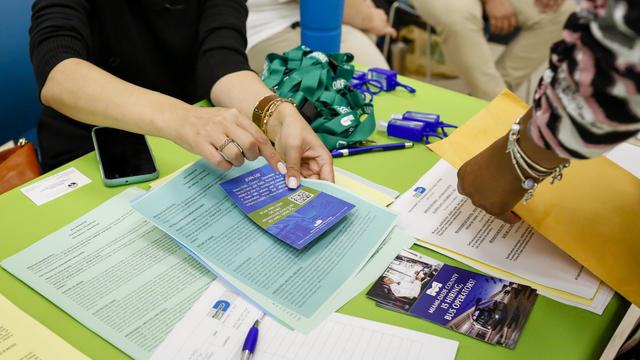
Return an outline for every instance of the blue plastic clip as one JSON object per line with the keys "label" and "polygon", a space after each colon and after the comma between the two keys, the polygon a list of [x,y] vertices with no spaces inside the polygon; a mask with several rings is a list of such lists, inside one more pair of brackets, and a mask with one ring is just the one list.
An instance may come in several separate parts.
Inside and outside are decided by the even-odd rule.
{"label": "blue plastic clip", "polygon": [[397,79],[397,72],[392,70],[388,70],[380,68],[371,68],[366,71],[368,72],[355,71],[351,81],[351,85],[360,91],[365,101],[370,102],[373,100],[373,96],[383,91],[387,92],[395,90],[398,87],[402,87],[411,93],[416,93],[415,89],[407,85],[400,83]]}
{"label": "blue plastic clip", "polygon": [[[424,138],[426,144],[430,144],[429,137],[435,137],[441,139],[448,136],[444,128],[457,128],[457,126],[441,122],[439,114],[425,113],[412,111],[408,111],[403,114],[392,114],[391,118],[388,122],[384,121],[378,122],[378,130],[386,131],[388,136],[396,137],[417,142],[422,142]],[[441,135],[438,131],[442,133]]]}
{"label": "blue plastic clip", "polygon": [[396,71],[379,68],[370,68],[367,72],[367,79],[371,81],[371,80],[375,80],[382,84],[382,90],[387,92],[388,91],[392,91],[396,89],[397,86],[402,87],[411,93],[415,93],[417,91],[415,89],[407,85],[400,83],[397,79],[397,73]]}

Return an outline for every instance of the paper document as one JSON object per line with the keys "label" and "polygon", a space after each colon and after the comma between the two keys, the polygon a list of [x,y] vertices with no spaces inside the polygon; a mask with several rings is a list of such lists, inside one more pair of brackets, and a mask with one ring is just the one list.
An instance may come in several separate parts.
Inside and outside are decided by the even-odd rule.
{"label": "paper document", "polygon": [[397,225],[415,237],[515,274],[541,284],[586,298],[593,298],[600,283],[599,279],[523,221],[513,225],[506,224],[472,205],[471,201],[457,192],[457,170],[443,160],[439,160],[410,190],[403,194],[392,204],[391,208],[401,212]]}
{"label": "paper document", "polygon": [[4,268],[50,300],[84,325],[132,357],[138,359],[146,359],[208,286],[215,277],[160,230],[130,208],[129,201],[144,193],[140,188],[132,187],[112,198],[80,218],[1,263]]}
{"label": "paper document", "polygon": [[[640,211],[640,180],[604,156],[593,159],[573,161],[570,167],[563,171],[563,180],[550,185],[548,181],[540,183],[533,199],[525,205],[519,202],[514,211],[547,238],[636,305],[640,304],[640,281],[636,278],[640,271],[640,227],[637,222]],[[457,168],[506,133],[516,118],[527,111],[529,107],[506,89],[483,109],[444,140],[428,145],[431,149]]]}
{"label": "paper document", "polygon": [[267,164],[220,183],[221,187],[246,215],[262,228],[279,239],[299,249],[308,244],[338,222],[353,209],[354,205],[324,192],[305,186],[300,186],[296,189],[289,189],[286,185],[284,175],[277,172]]}
{"label": "paper document", "polygon": [[383,241],[395,222],[396,214],[327,182],[303,179],[302,184],[330,194],[355,205],[354,209],[337,224],[327,231],[301,251],[273,238],[246,216],[223,191],[219,183],[266,164],[263,159],[245,163],[242,167],[233,169],[226,173],[222,172],[205,160],[201,159],[171,180],[132,203],[132,207],[169,234],[214,272],[269,313],[289,325],[301,331],[309,331],[323,319],[314,316],[330,301],[361,268]]}
{"label": "paper document", "polygon": [[[345,170],[335,167],[334,166],[335,184],[341,187],[351,191],[381,206],[386,206],[392,203],[399,193],[396,191],[375,183]],[[172,173],[154,181],[149,184],[152,189],[165,183],[193,164],[190,163],[177,170]]]}
{"label": "paper document", "polygon": [[51,331],[17,307],[0,293],[0,360],[57,359],[73,360],[86,359],[90,359],[80,352],[57,335]]}
{"label": "paper document", "polygon": [[[265,317],[260,324],[257,346],[253,358],[255,360],[338,359],[412,359],[427,358],[436,360],[454,359],[458,345],[456,341],[355,317],[334,313],[329,316],[320,326],[307,335],[288,329],[269,317]],[[242,345],[249,329],[261,314],[259,310],[218,280],[213,283],[177,325],[153,354],[152,359],[156,360],[185,359],[201,359],[234,360],[240,358]]]}
{"label": "paper document", "polygon": [[628,143],[622,143],[617,146],[605,154],[606,157],[636,177],[640,179],[640,146],[633,145]]}
{"label": "paper document", "polygon": [[335,183],[337,185],[347,189],[380,205],[386,206],[392,203],[399,194],[397,191],[388,188],[340,168],[334,167]]}
{"label": "paper document", "polygon": [[488,274],[499,278],[527,285],[536,289],[539,294],[564,304],[587,310],[597,314],[601,315],[613,296],[614,291],[608,286],[604,282],[600,282],[600,285],[595,295],[592,299],[585,298],[543,285],[522,277],[487,264],[474,259],[451,251],[422,240],[416,239],[415,244],[429,248],[451,258],[459,261]]}
{"label": "paper document", "polygon": [[403,249],[366,294],[373,298],[378,306],[419,317],[472,337],[513,349],[516,345],[522,331],[537,298],[536,290],[526,285],[484,275],[443,263],[409,249]]}

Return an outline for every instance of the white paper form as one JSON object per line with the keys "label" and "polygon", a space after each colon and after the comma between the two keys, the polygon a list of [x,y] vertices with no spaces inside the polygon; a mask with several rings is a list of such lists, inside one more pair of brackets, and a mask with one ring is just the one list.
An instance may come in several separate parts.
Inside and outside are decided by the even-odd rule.
{"label": "white paper form", "polygon": [[[259,336],[253,360],[340,359],[415,359],[419,358],[440,359],[454,359],[459,344],[455,341],[390,325],[336,313],[334,313],[312,332],[306,335],[288,329],[269,317],[265,317],[259,326]],[[248,331],[261,312],[217,279],[213,283],[177,325],[153,354],[152,360],[172,359],[239,359],[243,342]]]}
{"label": "white paper form", "polygon": [[391,208],[401,213],[397,225],[411,235],[425,241],[480,261],[541,284],[589,299],[593,297],[600,283],[599,279],[590,272],[523,221],[513,225],[509,225],[498,220],[472,205],[470,200],[457,192],[457,170],[442,159],[408,191],[392,204]]}
{"label": "white paper form", "polygon": [[184,251],[164,233],[130,208],[129,201],[143,193],[142,189],[133,187],[122,192],[73,222],[2,262],[3,267],[93,331],[135,359],[146,359],[216,277]]}
{"label": "white paper form", "polygon": [[605,154],[605,156],[635,176],[640,178],[640,146],[633,145],[628,143],[622,143],[617,146]]}

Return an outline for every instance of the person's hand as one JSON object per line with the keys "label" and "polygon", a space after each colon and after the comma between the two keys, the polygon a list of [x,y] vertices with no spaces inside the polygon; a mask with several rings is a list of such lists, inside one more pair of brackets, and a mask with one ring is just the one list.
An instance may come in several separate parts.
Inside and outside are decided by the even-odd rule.
{"label": "person's hand", "polygon": [[[462,165],[458,171],[458,192],[470,198],[473,204],[499,219],[508,223],[515,223],[521,219],[510,210],[523,198],[526,191],[521,184],[521,180],[514,167],[510,155],[506,152],[509,134],[507,133],[477,155]],[[540,146],[533,141],[527,129],[534,112],[530,109],[521,117],[518,144],[524,153],[535,163],[545,168],[553,169],[568,162],[551,151]]]}
{"label": "person's hand", "polygon": [[[514,29],[517,24],[517,20],[515,12],[509,0],[484,0],[484,4],[487,15],[489,19],[491,33],[499,34],[508,34]],[[550,0],[540,0],[543,1],[552,1]]]}
{"label": "person's hand", "polygon": [[367,0],[368,13],[363,17],[365,18],[363,30],[372,34],[378,37],[386,35],[391,35],[394,39],[397,36],[397,32],[392,26],[388,24],[388,19],[387,15],[383,10],[378,8],[371,2]]}
{"label": "person's hand", "polygon": [[[242,166],[245,158],[252,161],[262,155],[274,169],[282,173],[286,170],[280,157],[264,134],[252,121],[235,109],[219,107],[204,108],[189,106],[181,121],[175,122],[175,126],[167,130],[166,138],[170,139],[184,148],[205,158],[222,171],[228,171],[233,166]],[[242,151],[233,143],[229,143],[221,150],[229,158],[228,162],[218,151],[218,147],[228,138],[236,142]]]}
{"label": "person's hand", "polygon": [[521,219],[511,210],[522,198],[526,191],[522,188],[520,179],[516,173],[508,153],[505,152],[508,136],[503,136],[487,148],[461,166],[458,172],[458,192],[463,195],[469,197],[473,205],[482,209],[488,213],[507,223],[516,223]]}
{"label": "person's hand", "polygon": [[332,158],[330,153],[315,133],[291,103],[282,103],[278,107],[267,124],[267,133],[274,142],[276,149],[286,164],[286,180],[288,188],[296,188],[300,183],[300,175],[306,178],[326,180],[333,182],[334,178]]}
{"label": "person's hand", "polygon": [[540,10],[541,13],[545,13],[551,11],[557,11],[562,5],[564,1],[565,0],[535,0],[535,4],[537,5]]}

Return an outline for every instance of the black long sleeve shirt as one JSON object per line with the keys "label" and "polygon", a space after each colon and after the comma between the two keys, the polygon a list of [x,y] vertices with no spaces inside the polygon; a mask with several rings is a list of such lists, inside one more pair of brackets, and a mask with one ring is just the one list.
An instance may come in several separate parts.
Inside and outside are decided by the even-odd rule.
{"label": "black long sleeve shirt", "polygon": [[[36,0],[33,5],[30,33],[30,54],[38,86],[41,91],[51,70],[60,62],[69,58],[83,59],[124,80],[139,86],[166,94],[190,103],[209,97],[210,90],[217,80],[229,73],[250,69],[245,52],[247,8],[243,0]],[[91,126],[69,118],[49,107],[44,107],[38,125],[38,134],[44,172],[48,171],[92,150]]]}

